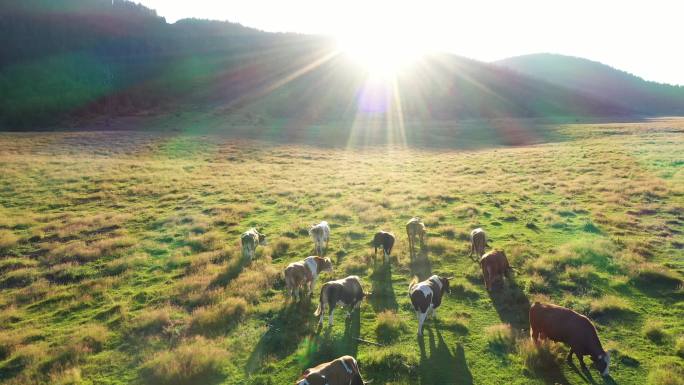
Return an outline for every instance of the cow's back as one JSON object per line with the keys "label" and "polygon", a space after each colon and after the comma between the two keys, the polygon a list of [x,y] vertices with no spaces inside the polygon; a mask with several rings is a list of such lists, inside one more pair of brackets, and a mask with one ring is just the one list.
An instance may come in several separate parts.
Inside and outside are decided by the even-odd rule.
{"label": "cow's back", "polygon": [[342,299],[345,303],[349,303],[358,301],[363,298],[363,290],[358,277],[356,276],[351,276],[337,281],[343,288],[341,295]]}
{"label": "cow's back", "polygon": [[555,341],[568,343],[571,342],[573,334],[580,331],[586,327],[587,319],[579,314],[569,309],[559,306],[535,302],[530,308],[529,315],[532,328],[541,332],[545,337]]}
{"label": "cow's back", "polygon": [[289,264],[285,269],[285,277],[291,279],[293,282],[298,283],[302,281],[307,280],[306,267],[302,261],[297,261],[299,262],[294,262]]}
{"label": "cow's back", "polygon": [[481,259],[480,264],[493,270],[491,271],[495,273],[501,273],[506,271],[509,267],[508,261],[506,256],[504,252],[499,250],[495,250],[491,252],[484,255]]}

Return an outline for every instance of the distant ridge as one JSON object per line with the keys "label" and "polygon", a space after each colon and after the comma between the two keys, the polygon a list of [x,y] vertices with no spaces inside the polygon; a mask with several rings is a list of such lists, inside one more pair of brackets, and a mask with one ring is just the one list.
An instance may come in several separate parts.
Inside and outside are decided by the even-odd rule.
{"label": "distant ridge", "polygon": [[497,65],[571,89],[575,90],[644,114],[684,114],[684,87],[658,83],[645,80],[632,74],[611,67],[601,63],[582,58],[546,53],[540,53],[514,57],[495,62]]}
{"label": "distant ridge", "polygon": [[[297,124],[315,124],[354,119],[361,113],[383,118],[392,109],[378,104],[368,98],[387,98],[383,90],[367,90],[364,72],[342,55],[327,57],[336,48],[330,38],[289,33],[269,33],[228,22],[188,19],[169,24],[152,10],[126,0],[26,0],[21,2],[0,0],[0,33],[4,39],[0,49],[0,127],[7,129],[47,128],[78,120],[110,116],[177,113],[189,110],[213,110],[232,116],[247,115],[257,122],[288,120]],[[391,100],[399,103],[405,119],[427,120],[490,119],[517,117],[605,117],[680,113],[682,89],[675,87],[653,84],[615,70],[592,72],[579,65],[570,66],[578,69],[563,77],[547,69],[549,61],[536,66],[541,73],[525,72],[524,57],[490,64],[447,54],[433,54],[416,63],[410,75],[401,75],[396,82],[401,98]],[[599,92],[597,78],[609,92]],[[562,57],[550,56],[563,65]]]}

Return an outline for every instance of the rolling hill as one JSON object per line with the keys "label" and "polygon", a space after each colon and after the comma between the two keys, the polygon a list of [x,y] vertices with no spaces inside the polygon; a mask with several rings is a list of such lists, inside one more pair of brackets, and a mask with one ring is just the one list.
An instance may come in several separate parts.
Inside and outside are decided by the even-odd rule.
{"label": "rolling hill", "polygon": [[[357,119],[359,115],[385,118],[399,110],[407,120],[436,121],[480,118],[555,117],[571,118],[676,113],[680,110],[679,93],[672,91],[670,98],[664,87],[653,100],[614,98],[593,92],[590,86],[574,88],[553,79],[538,79],[536,73],[527,73],[448,54],[436,54],[425,57],[410,70],[398,77],[392,86],[368,83],[365,72],[343,55],[335,52],[335,43],[330,38],[296,34],[268,33],[233,23],[203,20],[181,20],[171,25],[149,8],[123,0],[30,0],[19,3],[1,2],[0,31],[6,43],[0,48],[0,127],[15,129],[62,127],[98,117],[136,115],[156,116],[194,110],[217,111],[232,116],[256,116],[259,124],[269,121],[305,122],[319,124]],[[618,78],[611,85],[631,88],[628,77],[622,86]]]}
{"label": "rolling hill", "polygon": [[542,53],[513,57],[496,62],[497,65],[564,87],[584,93],[598,99],[606,101],[646,114],[684,114],[684,87],[658,83],[645,80],[639,77],[598,62],[576,57]]}

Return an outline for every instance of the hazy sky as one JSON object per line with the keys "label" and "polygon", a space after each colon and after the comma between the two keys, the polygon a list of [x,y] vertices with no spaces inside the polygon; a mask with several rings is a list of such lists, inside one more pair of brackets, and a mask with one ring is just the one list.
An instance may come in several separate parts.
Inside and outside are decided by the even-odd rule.
{"label": "hazy sky", "polygon": [[453,0],[449,1],[427,0],[416,1],[354,0],[137,0],[156,11],[170,22],[187,17],[227,20],[268,31],[288,31],[346,36],[373,36],[375,40],[394,40],[388,44],[407,44],[451,52],[479,60],[488,61],[529,53],[550,52],[589,58],[635,74],[649,80],[684,85],[684,0],[649,0],[645,1],[617,0],[502,0]]}

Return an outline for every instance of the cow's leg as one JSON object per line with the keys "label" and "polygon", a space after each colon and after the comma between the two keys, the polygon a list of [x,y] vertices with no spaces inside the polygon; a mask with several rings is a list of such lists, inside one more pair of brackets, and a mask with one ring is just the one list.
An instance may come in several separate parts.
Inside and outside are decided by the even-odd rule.
{"label": "cow's leg", "polygon": [[321,306],[320,312],[319,325],[323,325],[323,321],[325,316],[325,302],[321,302],[320,306]]}
{"label": "cow's leg", "polygon": [[329,326],[332,326],[333,324],[333,314],[335,306],[333,305],[329,305],[330,307],[329,314],[329,318],[328,322]]}
{"label": "cow's leg", "polygon": [[577,356],[580,363],[580,365],[583,371],[588,372],[588,368],[587,368],[583,359],[583,356],[576,353],[574,354]]}
{"label": "cow's leg", "polygon": [[414,257],[414,246],[412,238],[410,234],[409,235],[409,241],[410,257],[411,261]]}
{"label": "cow's leg", "polygon": [[486,289],[489,290],[489,285],[488,281],[487,270],[485,266],[483,264],[482,266],[482,270],[483,278],[485,285]]}
{"label": "cow's leg", "polygon": [[421,312],[419,316],[419,320],[418,335],[421,336],[422,334],[423,325],[427,316],[427,312],[423,313]]}
{"label": "cow's leg", "polygon": [[539,337],[540,333],[538,329],[536,329],[533,327],[531,327],[530,334],[532,340],[536,343],[539,341]]}

